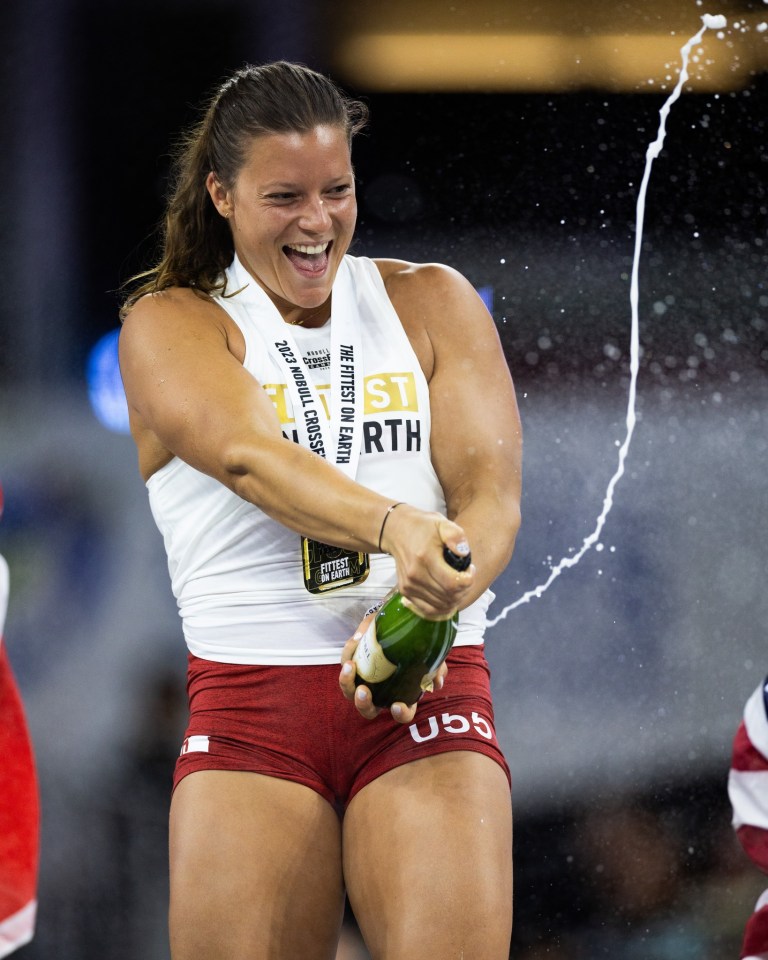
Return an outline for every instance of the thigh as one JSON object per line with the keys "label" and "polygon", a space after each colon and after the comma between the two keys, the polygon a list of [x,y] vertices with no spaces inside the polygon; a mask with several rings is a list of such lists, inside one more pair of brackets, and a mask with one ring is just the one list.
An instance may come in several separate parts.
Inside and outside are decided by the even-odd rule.
{"label": "thigh", "polygon": [[170,912],[171,950],[173,960],[270,960],[299,956],[308,960],[333,960],[345,902],[341,868],[341,832],[338,817],[326,800],[306,786],[249,772],[235,771],[199,771],[184,778],[173,794],[170,829],[171,901]]}
{"label": "thigh", "polygon": [[505,773],[495,761],[479,753],[457,751],[428,757],[391,770],[363,788],[350,803],[343,824],[344,870],[350,902],[374,960],[390,960],[423,952],[435,960],[461,957],[465,960],[508,960],[512,919],[512,819],[509,786]]}

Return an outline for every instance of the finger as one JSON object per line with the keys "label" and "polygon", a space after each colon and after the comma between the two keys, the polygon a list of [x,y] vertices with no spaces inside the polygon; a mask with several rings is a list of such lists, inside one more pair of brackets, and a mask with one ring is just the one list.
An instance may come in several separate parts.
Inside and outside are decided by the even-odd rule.
{"label": "finger", "polygon": [[351,659],[358,644],[367,631],[376,614],[375,610],[366,614],[363,619],[357,627],[352,637],[347,640],[342,651],[341,660]]}
{"label": "finger", "polygon": [[368,611],[356,629],[352,637],[349,638],[343,648],[341,656],[341,661],[343,662],[352,658],[359,642],[367,631],[371,623],[374,619],[381,604],[377,604],[375,607]]}
{"label": "finger", "polygon": [[474,583],[476,569],[473,563],[464,571],[457,571],[441,560],[425,568],[426,579],[414,580],[408,579],[400,583],[400,592],[406,601],[406,606],[410,603],[416,613],[429,619],[441,619],[450,617],[453,609],[462,606],[463,598]]}
{"label": "finger", "polygon": [[401,602],[403,607],[410,610],[422,618],[427,618],[429,614],[433,609],[432,604],[423,600],[416,601],[401,593]]}
{"label": "finger", "polygon": [[343,662],[339,678],[339,685],[344,696],[349,700],[353,700],[355,695],[355,683],[356,669],[354,661],[349,658]]}
{"label": "finger", "polygon": [[356,632],[354,636],[347,641],[344,646],[341,653],[340,662],[343,663],[353,659],[354,654],[362,635]]}
{"label": "finger", "polygon": [[440,565],[431,570],[436,587],[440,592],[449,594],[458,598],[474,582],[476,571],[476,566],[472,562],[465,570],[459,571],[448,565],[445,561],[441,561]]}
{"label": "finger", "polygon": [[437,532],[442,544],[447,547],[454,553],[463,557],[470,553],[470,546],[464,531],[460,526],[444,517],[441,517],[437,524]]}
{"label": "finger", "polygon": [[448,670],[447,666],[444,661],[437,669],[429,682],[425,683],[426,679],[422,681],[422,690],[426,693],[438,692],[443,688]]}
{"label": "finger", "polygon": [[380,711],[373,703],[371,693],[368,687],[364,685],[360,685],[355,689],[354,696],[354,703],[359,713],[366,719],[374,719]]}
{"label": "finger", "polygon": [[402,601],[403,606],[409,609],[422,618],[437,621],[452,619],[458,609],[452,601],[447,607],[444,601],[434,603],[420,599],[418,603],[409,597],[403,596]]}
{"label": "finger", "polygon": [[396,722],[403,724],[410,724],[413,720],[415,716],[417,708],[417,704],[413,704],[409,706],[401,702],[397,702],[391,705],[390,711],[393,718]]}

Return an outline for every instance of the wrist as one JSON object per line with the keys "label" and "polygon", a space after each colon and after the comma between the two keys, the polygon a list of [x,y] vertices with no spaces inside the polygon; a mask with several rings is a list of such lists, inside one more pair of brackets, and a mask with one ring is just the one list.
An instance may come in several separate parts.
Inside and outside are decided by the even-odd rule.
{"label": "wrist", "polygon": [[378,552],[383,553],[390,552],[383,548],[382,544],[386,526],[392,512],[398,507],[402,506],[404,502],[395,502],[390,504],[383,517],[378,539]]}

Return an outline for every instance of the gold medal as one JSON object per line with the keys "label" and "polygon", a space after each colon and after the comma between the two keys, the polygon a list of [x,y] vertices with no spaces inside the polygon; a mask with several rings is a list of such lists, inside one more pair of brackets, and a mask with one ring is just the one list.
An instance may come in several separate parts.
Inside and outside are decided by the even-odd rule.
{"label": "gold medal", "polygon": [[305,587],[310,593],[317,594],[363,582],[368,576],[370,567],[368,554],[331,546],[302,536],[302,553],[304,580]]}

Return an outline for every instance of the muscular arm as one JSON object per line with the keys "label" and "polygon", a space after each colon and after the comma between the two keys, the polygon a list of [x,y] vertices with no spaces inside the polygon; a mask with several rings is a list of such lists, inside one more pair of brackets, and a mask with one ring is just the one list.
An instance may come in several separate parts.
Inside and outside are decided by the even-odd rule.
{"label": "muscular arm", "polygon": [[431,445],[432,460],[446,496],[448,516],[463,528],[471,548],[477,576],[460,601],[462,608],[478,597],[509,563],[520,521],[522,434],[513,385],[492,318],[472,286],[454,270],[433,264],[415,267],[390,261],[381,265],[389,292],[428,377],[432,418]]}
{"label": "muscular arm", "polygon": [[[272,402],[260,385],[243,367],[244,344],[239,329],[219,306],[196,296],[191,290],[171,290],[141,299],[125,320],[120,340],[120,363],[141,470],[145,479],[175,456],[214,478],[282,524],[306,536],[344,548],[373,552],[378,549],[379,532],[390,500],[353,481],[321,457],[284,438]],[[404,505],[393,512],[386,526],[397,567],[399,589],[427,615],[442,617],[458,607],[473,576],[469,571],[457,578],[441,559],[442,542],[455,549],[464,535],[460,527],[435,515]],[[391,518],[398,517],[398,531],[391,532]]]}
{"label": "muscular arm", "polygon": [[337,546],[375,552],[382,519],[390,501],[354,482],[327,461],[283,437],[272,402],[260,385],[242,366],[243,343],[239,331],[219,307],[187,290],[172,290],[142,299],[127,317],[120,337],[120,363],[131,419],[131,427],[138,446],[140,468],[145,479],[174,455],[214,478],[282,524],[305,535]]}
{"label": "muscular arm", "polygon": [[[521,465],[522,443],[519,416],[510,374],[490,315],[471,285],[453,270],[436,265],[418,266],[397,261],[377,261],[391,299],[401,319],[429,383],[431,416],[431,457],[446,498],[448,516],[465,532],[473,557],[472,577],[455,586],[456,607],[463,609],[480,596],[505,567],[511,556],[520,522]],[[396,509],[388,519],[383,545],[395,555],[402,580],[401,566],[407,570],[407,561],[399,560],[399,539],[409,518]],[[379,712],[368,698],[361,699],[362,688],[353,686],[354,665],[348,662],[339,682],[348,699],[354,699],[361,715],[371,718]],[[450,578],[448,565],[432,560],[432,576],[446,584]],[[415,713],[415,706],[397,705],[397,722],[410,723]],[[360,633],[345,646],[342,660],[349,661]],[[439,538],[431,547],[431,556],[439,555]]]}

